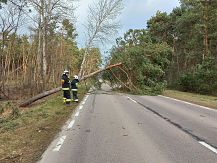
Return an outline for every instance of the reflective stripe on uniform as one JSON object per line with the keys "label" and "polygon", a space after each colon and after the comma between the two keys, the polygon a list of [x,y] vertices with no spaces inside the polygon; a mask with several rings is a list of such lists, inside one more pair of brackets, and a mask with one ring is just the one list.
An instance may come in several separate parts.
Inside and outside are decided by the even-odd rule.
{"label": "reflective stripe on uniform", "polygon": [[62,88],[63,91],[68,90],[70,90],[70,88]]}
{"label": "reflective stripe on uniform", "polygon": [[78,91],[78,89],[72,89],[72,91]]}
{"label": "reflective stripe on uniform", "polygon": [[76,102],[78,102],[78,99],[73,100]]}
{"label": "reflective stripe on uniform", "polygon": [[66,102],[71,102],[71,99],[66,99]]}

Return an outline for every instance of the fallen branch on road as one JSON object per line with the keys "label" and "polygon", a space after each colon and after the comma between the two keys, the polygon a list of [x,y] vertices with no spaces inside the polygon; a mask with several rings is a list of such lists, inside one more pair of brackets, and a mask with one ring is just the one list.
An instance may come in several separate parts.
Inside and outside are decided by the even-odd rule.
{"label": "fallen branch on road", "polygon": [[[60,91],[61,89],[61,87],[57,87],[59,88],[55,88],[51,90],[44,92],[33,97],[25,101],[18,106],[20,107],[26,107],[33,103],[34,102],[38,100],[51,95]],[[123,64],[121,63],[116,63],[118,64],[111,65],[105,68],[94,72],[81,78],[80,81],[85,80],[88,78],[92,77],[104,71],[111,69],[115,67],[120,66]]]}

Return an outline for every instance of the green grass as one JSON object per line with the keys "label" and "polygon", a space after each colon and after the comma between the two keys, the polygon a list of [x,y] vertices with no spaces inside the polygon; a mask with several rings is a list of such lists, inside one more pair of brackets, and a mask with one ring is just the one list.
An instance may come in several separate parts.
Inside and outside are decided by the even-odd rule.
{"label": "green grass", "polygon": [[[46,98],[29,108],[25,108],[24,110],[20,110],[19,116],[14,118],[9,117],[7,118],[0,117],[0,162],[9,163],[13,162],[32,163],[37,161],[46,149],[60,129],[71,115],[76,107],[78,103],[74,103],[70,106],[65,106],[62,101],[62,92]],[[79,91],[79,98],[82,99],[86,91],[83,87]]]}
{"label": "green grass", "polygon": [[182,100],[193,103],[204,106],[212,108],[217,109],[217,96],[202,95],[200,94],[184,92],[173,90],[165,90],[163,93],[164,96],[166,96]]}

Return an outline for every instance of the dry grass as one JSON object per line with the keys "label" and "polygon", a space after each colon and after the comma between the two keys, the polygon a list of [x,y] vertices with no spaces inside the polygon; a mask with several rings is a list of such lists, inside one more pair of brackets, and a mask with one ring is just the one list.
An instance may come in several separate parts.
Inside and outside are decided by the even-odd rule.
{"label": "dry grass", "polygon": [[[60,129],[70,116],[73,112],[77,104],[74,103],[70,106],[63,106],[61,93],[55,95],[48,97],[37,105],[32,106],[31,108],[25,109],[19,117],[14,119],[10,118],[4,119],[6,118],[1,118],[0,121],[0,162],[9,163],[13,162],[32,163],[36,162],[40,157],[46,149]],[[85,92],[83,88],[78,97],[82,98]]]}
{"label": "dry grass", "polygon": [[174,90],[165,90],[163,93],[164,96],[166,96],[182,100],[193,103],[204,106],[212,108],[217,109],[217,96],[212,96],[196,94],[194,93],[182,92]]}

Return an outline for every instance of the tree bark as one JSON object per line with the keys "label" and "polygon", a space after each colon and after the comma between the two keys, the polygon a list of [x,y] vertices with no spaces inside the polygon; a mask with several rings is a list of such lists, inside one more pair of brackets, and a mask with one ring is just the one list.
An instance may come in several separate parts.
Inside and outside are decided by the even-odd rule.
{"label": "tree bark", "polygon": [[42,5],[41,3],[42,9],[42,16],[41,14],[42,18],[42,73],[43,89],[47,88],[46,87],[46,78],[47,66],[46,47],[46,32],[47,20],[45,11],[46,9],[45,2],[42,0]]}
{"label": "tree bark", "polygon": [[208,29],[208,0],[205,0],[205,4],[204,19],[205,24],[204,31],[204,48],[203,61],[208,55],[209,49],[208,36],[208,32],[209,34]]}

